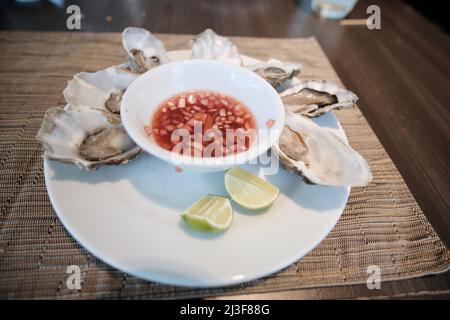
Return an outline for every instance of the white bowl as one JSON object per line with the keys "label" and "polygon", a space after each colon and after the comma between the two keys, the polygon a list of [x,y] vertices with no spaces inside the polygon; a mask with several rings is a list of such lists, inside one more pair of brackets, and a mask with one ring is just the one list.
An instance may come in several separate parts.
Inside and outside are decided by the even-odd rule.
{"label": "white bowl", "polygon": [[[123,124],[130,137],[145,151],[178,167],[203,172],[221,171],[233,166],[255,161],[260,155],[268,150],[277,140],[284,125],[285,113],[282,102],[277,92],[263,78],[244,68],[227,63],[210,60],[196,59],[165,64],[155,68],[143,74],[130,85],[124,94],[121,105],[121,116]],[[257,139],[247,151],[223,157],[209,158],[192,157],[173,153],[161,147],[150,137],[144,132],[144,126],[149,125],[153,114],[160,104],[175,95],[190,90],[205,90],[219,92],[235,98],[244,104],[253,114],[257,128]],[[267,120],[274,120],[274,124],[271,128],[267,128]]]}

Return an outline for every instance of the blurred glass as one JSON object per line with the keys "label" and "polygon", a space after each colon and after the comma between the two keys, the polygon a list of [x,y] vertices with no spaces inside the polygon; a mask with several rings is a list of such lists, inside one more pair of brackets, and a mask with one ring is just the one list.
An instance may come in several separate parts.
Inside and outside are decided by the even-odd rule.
{"label": "blurred glass", "polygon": [[338,20],[342,19],[348,15],[356,4],[358,0],[312,0],[311,5],[314,12],[320,16],[325,18]]}

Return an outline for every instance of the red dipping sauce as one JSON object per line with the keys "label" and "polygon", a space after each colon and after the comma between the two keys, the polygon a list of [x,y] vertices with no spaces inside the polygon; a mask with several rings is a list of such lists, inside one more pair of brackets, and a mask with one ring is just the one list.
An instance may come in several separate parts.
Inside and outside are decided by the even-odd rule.
{"label": "red dipping sauce", "polygon": [[221,93],[201,90],[203,91],[191,91],[178,94],[167,100],[158,107],[151,120],[150,125],[144,128],[147,134],[152,136],[158,145],[168,150],[185,155],[200,157],[220,157],[234,154],[245,151],[250,147],[256,136],[256,127],[253,114],[237,99]]}

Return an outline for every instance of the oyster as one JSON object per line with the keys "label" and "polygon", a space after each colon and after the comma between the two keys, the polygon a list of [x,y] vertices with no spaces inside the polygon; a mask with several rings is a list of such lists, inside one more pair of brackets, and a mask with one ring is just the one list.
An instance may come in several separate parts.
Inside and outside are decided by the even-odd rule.
{"label": "oyster", "polygon": [[305,80],[287,89],[280,94],[287,111],[309,117],[317,117],[331,110],[352,107],[359,98],[352,92],[337,86],[334,82],[325,80]]}
{"label": "oyster", "polygon": [[283,62],[279,60],[275,59],[269,59],[268,61],[255,64],[247,66],[248,69],[256,73],[262,77],[267,81],[275,88],[279,87],[282,84],[298,75],[303,67],[302,65],[297,63]]}
{"label": "oyster", "polygon": [[126,65],[120,66],[113,66],[103,70],[91,73],[83,72],[74,75],[73,79],[69,81],[67,86],[63,92],[66,102],[72,106],[94,108],[103,110],[118,114],[120,113],[120,105],[123,94],[128,87],[139,75],[128,70]]}
{"label": "oyster", "polygon": [[50,159],[56,160],[67,163],[73,163],[82,168],[90,170],[95,169],[104,164],[115,164],[126,163],[138,155],[141,150],[129,137],[121,125],[120,119],[117,115],[97,109],[83,108],[76,108],[66,104],[66,107],[53,107],[48,109],[45,115],[40,129],[37,136],[37,140],[41,143],[44,149],[44,156]]}
{"label": "oyster", "polygon": [[242,65],[242,59],[238,53],[237,48],[228,38],[218,35],[211,29],[207,29],[195,37],[191,40],[192,58],[195,59],[215,59],[224,61],[235,64]]}
{"label": "oyster", "polygon": [[161,41],[148,31],[142,28],[128,27],[122,33],[122,43],[124,48],[127,53],[132,69],[137,72],[142,73],[158,65],[169,62],[170,60],[166,52],[164,45]]}
{"label": "oyster", "polygon": [[361,186],[366,185],[371,181],[372,177],[371,172],[366,161],[358,152],[353,149],[328,129],[320,127],[310,119],[297,115],[288,115],[285,126],[282,131],[278,143],[273,146],[272,150],[279,160],[283,167],[292,172],[303,176],[306,182],[323,185],[336,186]]}

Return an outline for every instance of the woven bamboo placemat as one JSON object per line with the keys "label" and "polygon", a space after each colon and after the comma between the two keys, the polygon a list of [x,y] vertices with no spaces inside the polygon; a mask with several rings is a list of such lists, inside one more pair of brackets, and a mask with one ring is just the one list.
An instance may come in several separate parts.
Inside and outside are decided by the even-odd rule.
{"label": "woven bamboo placemat", "polygon": [[[367,187],[353,189],[342,217],[327,238],[309,254],[283,271],[263,279],[234,287],[207,289],[182,288],[147,282],[127,275],[104,264],[79,245],[70,237],[57,218],[49,201],[44,183],[41,150],[35,139],[43,114],[48,107],[65,103],[61,92],[74,73],[82,71],[93,71],[122,62],[124,58],[119,34],[67,33],[23,33],[0,32],[0,294],[0,298],[178,298],[279,291],[311,287],[365,283],[368,277],[367,267],[374,264],[380,267],[383,281],[403,279],[439,273],[450,268],[450,253],[438,237],[414,199],[398,171],[358,109],[335,112],[347,134],[350,144],[368,160],[374,176],[373,182]],[[242,53],[262,59],[274,57],[284,60],[300,61],[305,67],[301,78],[339,80],[328,60],[315,39],[285,39],[235,38],[236,43]],[[82,272],[82,289],[70,291],[66,285],[68,265],[78,265]],[[161,37],[169,50],[187,48],[188,36],[168,35]]]}

